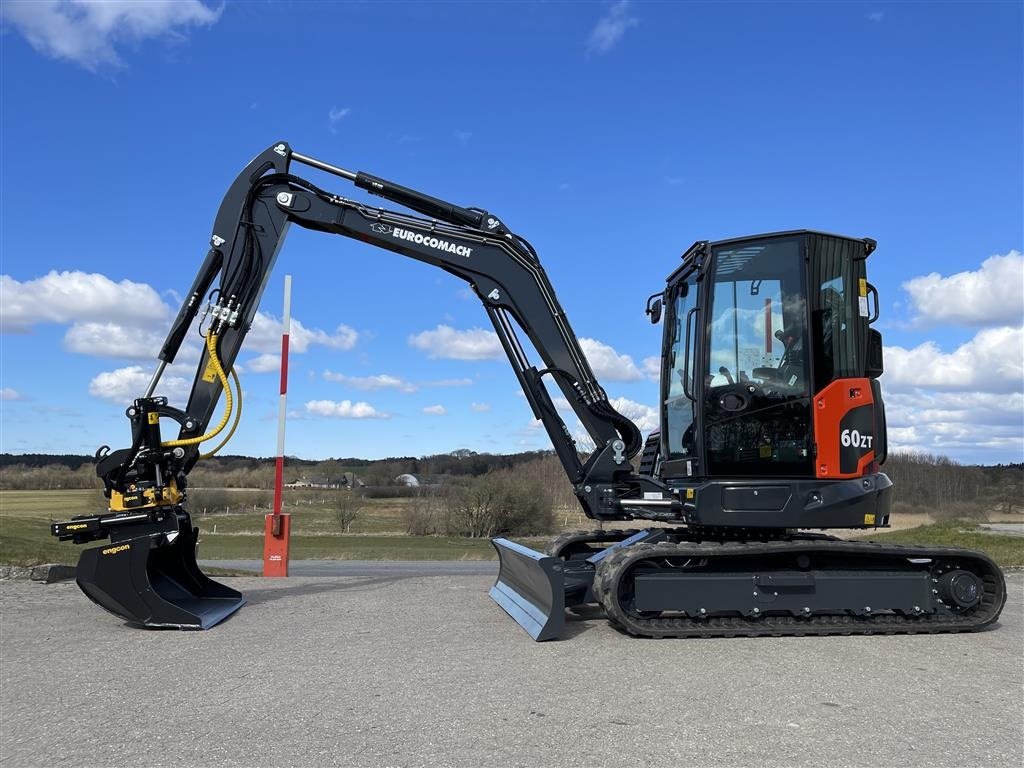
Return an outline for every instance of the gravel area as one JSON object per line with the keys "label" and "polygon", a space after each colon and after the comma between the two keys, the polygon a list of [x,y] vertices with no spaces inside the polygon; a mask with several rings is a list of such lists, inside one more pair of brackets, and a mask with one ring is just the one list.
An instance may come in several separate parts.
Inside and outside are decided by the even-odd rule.
{"label": "gravel area", "polygon": [[595,613],[572,622],[570,639],[536,645],[486,595],[493,578],[480,575],[422,575],[408,568],[362,575],[225,580],[246,593],[249,603],[231,619],[208,632],[146,631],[129,628],[91,604],[72,583],[0,582],[0,763],[4,766],[591,766],[1021,766],[1024,754],[1024,573],[1009,574],[1010,596],[999,628],[975,635],[642,641],[621,635]]}

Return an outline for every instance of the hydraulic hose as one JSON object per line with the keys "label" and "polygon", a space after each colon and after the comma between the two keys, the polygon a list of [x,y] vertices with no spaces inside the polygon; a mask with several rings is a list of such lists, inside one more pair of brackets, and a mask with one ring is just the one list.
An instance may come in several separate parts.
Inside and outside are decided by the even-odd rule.
{"label": "hydraulic hose", "polygon": [[200,459],[206,459],[212,457],[231,440],[239,424],[242,413],[243,400],[242,391],[239,378],[234,368],[230,372],[235,385],[237,396],[237,407],[231,428],[228,433],[217,446],[207,453],[201,454]]}
{"label": "hydraulic hose", "polygon": [[161,443],[161,447],[191,446],[200,444],[214,437],[222,431],[229,421],[233,408],[233,399],[230,384],[218,358],[216,348],[218,336],[212,332],[207,335],[207,350],[210,356],[210,365],[219,379],[222,386],[225,398],[225,411],[219,424],[211,431],[198,437],[174,440]]}

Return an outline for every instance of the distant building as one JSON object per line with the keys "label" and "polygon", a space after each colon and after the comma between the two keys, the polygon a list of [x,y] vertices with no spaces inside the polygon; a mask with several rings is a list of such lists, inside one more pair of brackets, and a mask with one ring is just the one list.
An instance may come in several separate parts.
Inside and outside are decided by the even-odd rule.
{"label": "distant building", "polygon": [[349,487],[348,479],[343,475],[338,478],[308,478],[303,477],[296,481],[291,483],[285,484],[286,488],[300,489],[304,488],[321,489],[339,489]]}
{"label": "distant building", "polygon": [[438,486],[444,484],[450,479],[450,475],[424,475],[402,474],[395,478],[396,483],[410,487]]}

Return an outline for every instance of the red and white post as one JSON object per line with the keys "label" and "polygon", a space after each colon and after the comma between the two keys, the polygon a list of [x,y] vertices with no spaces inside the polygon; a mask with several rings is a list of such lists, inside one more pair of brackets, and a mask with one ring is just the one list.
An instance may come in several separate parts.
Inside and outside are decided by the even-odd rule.
{"label": "red and white post", "polygon": [[290,322],[291,288],[291,275],[286,275],[284,279],[284,301],[281,348],[280,389],[278,429],[273,510],[272,514],[266,516],[263,573],[264,577],[288,577],[290,529],[290,514],[282,514],[283,476],[285,441],[285,426],[287,407],[286,403]]}

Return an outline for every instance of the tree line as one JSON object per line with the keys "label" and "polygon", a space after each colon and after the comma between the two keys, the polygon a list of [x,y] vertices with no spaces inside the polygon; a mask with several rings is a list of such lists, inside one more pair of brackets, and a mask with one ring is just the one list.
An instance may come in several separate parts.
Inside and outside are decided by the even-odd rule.
{"label": "tree line", "polygon": [[[461,449],[450,453],[418,457],[392,457],[374,460],[347,457],[316,460],[287,457],[285,461],[285,483],[291,483],[305,477],[335,481],[344,473],[353,473],[367,487],[397,487],[402,484],[396,479],[403,474],[437,477],[476,477],[499,469],[509,469],[551,454],[550,450],[510,454],[479,453]],[[90,455],[0,454],[0,490],[40,490],[93,488],[101,485],[94,471],[95,459]],[[273,489],[275,458],[261,458],[227,455],[201,460],[190,473],[189,482],[192,487]]]}
{"label": "tree line", "polygon": [[[513,454],[490,454],[461,450],[446,454],[373,460],[345,458],[320,461],[286,459],[286,483],[305,477],[336,479],[344,472],[353,472],[365,486],[359,495],[411,497],[406,525],[410,533],[453,533],[457,530],[471,536],[493,535],[512,524],[501,515],[509,514],[529,529],[545,516],[540,510],[547,504],[554,514],[577,507],[571,488],[556,458],[551,451],[536,451]],[[989,466],[962,465],[946,457],[920,453],[894,452],[882,468],[894,481],[897,510],[926,511],[934,517],[979,516],[992,511],[1007,513],[1020,512],[1024,499],[1024,464]],[[101,487],[90,457],[4,454],[0,456],[0,490],[84,489]],[[227,456],[200,461],[190,475],[190,487],[213,495],[218,488],[244,488],[268,491],[273,487],[273,459]],[[437,481],[421,488],[405,488],[396,478],[404,473]],[[263,496],[254,503],[263,507]]]}

